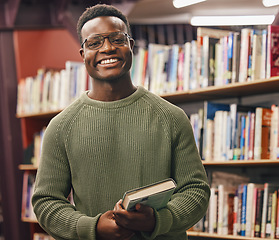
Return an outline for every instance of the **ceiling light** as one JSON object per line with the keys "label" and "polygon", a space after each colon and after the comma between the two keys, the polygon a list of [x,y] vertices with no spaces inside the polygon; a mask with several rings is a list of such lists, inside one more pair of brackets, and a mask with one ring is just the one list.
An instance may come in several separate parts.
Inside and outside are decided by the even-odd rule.
{"label": "ceiling light", "polygon": [[206,1],[207,0],[173,0],[173,4],[175,8],[180,8],[191,5]]}
{"label": "ceiling light", "polygon": [[275,18],[275,15],[255,15],[253,16],[195,16],[191,18],[191,24],[194,26],[215,26],[246,25],[267,25],[272,24]]}
{"label": "ceiling light", "polygon": [[262,0],[263,5],[266,7],[270,7],[274,6],[279,5],[279,0]]}

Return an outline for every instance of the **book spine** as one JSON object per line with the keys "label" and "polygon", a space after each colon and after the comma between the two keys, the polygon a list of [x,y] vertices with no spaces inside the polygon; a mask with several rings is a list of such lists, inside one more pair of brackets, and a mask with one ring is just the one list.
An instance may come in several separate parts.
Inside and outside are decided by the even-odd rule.
{"label": "book spine", "polygon": [[256,210],[255,222],[254,235],[252,236],[257,237],[261,237],[261,225],[262,217],[263,201],[263,189],[257,189],[257,193]]}
{"label": "book spine", "polygon": [[246,217],[247,201],[247,186],[245,183],[243,186],[242,200],[241,217],[241,227],[240,234],[241,236],[245,236],[246,234]]}

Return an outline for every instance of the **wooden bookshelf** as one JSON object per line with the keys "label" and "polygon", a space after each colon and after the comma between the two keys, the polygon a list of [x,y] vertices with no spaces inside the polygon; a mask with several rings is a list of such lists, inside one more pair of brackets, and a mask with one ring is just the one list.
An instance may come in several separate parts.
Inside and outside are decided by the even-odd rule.
{"label": "wooden bookshelf", "polygon": [[210,86],[205,88],[201,88],[184,92],[184,91],[173,93],[160,95],[165,99],[173,103],[192,102],[207,100],[221,99],[237,97],[250,96],[254,95],[263,94],[274,93],[279,91],[279,77],[272,77],[272,78],[247,82],[240,83],[240,82],[225,85],[221,86]]}
{"label": "wooden bookshelf", "polygon": [[[200,101],[209,100],[233,98],[239,98],[264,94],[279,93],[279,76],[272,78],[240,83],[241,82],[219,86],[211,86],[188,91],[183,91],[172,93],[162,94],[161,97],[174,104],[181,103],[192,103]],[[22,133],[25,146],[31,142],[34,133],[46,125],[51,118],[58,114],[61,110],[37,113],[23,114],[16,115],[16,117],[21,119],[22,123]],[[203,161],[204,166],[211,171],[213,168],[223,167],[228,169],[232,167],[240,167],[247,168],[252,167],[265,168],[269,168],[273,167],[278,169],[279,165],[279,160],[261,159],[263,160],[249,160],[211,161]],[[192,238],[217,239],[241,239],[245,240],[260,239],[267,239],[265,238],[254,238],[239,236],[211,234],[202,232],[187,231],[188,235]],[[36,171],[38,166],[21,164],[18,168],[23,171]],[[33,224],[37,224],[36,220],[25,218],[21,220]]]}
{"label": "wooden bookshelf", "polygon": [[58,111],[42,112],[37,113],[25,114],[17,114],[16,117],[19,118],[44,118],[48,119],[53,117],[62,111],[63,110],[56,110]]}
{"label": "wooden bookshelf", "polygon": [[220,161],[203,161],[203,165],[206,166],[225,166],[229,167],[238,166],[267,166],[274,165],[278,167],[279,165],[279,159],[277,160],[263,159],[261,160],[238,160]]}
{"label": "wooden bookshelf", "polygon": [[207,239],[225,239],[242,240],[256,240],[254,239],[268,240],[268,239],[270,240],[270,238],[266,238],[250,237],[240,236],[230,235],[226,235],[212,234],[202,232],[188,231],[187,234],[190,237],[197,237]]}
{"label": "wooden bookshelf", "polygon": [[38,167],[31,164],[20,164],[19,167],[20,170],[26,171],[30,170],[28,171],[35,171],[39,168]]}
{"label": "wooden bookshelf", "polygon": [[[80,47],[78,42],[73,38],[67,30],[63,29],[41,29],[39,30],[18,30],[13,32],[15,53],[16,67],[18,83],[23,79],[29,76],[35,76],[40,68],[44,67],[54,69],[64,69],[67,60],[76,61],[82,61],[79,52]],[[33,142],[34,134],[40,131],[43,127],[47,125],[52,117],[59,113],[60,111],[49,112],[15,115],[20,119],[21,125],[21,130],[23,149],[27,148],[29,144]],[[39,232],[43,232],[36,220],[25,218],[20,219],[24,222],[29,223],[30,227],[31,239],[33,239],[33,234]],[[20,164],[18,167],[22,171],[36,174],[37,166]]]}

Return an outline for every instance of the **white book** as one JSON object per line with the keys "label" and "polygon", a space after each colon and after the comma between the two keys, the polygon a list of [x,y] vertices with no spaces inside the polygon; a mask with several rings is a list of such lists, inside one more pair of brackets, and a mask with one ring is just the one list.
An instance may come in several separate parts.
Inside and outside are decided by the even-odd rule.
{"label": "white book", "polygon": [[262,37],[261,54],[261,66],[260,75],[260,79],[265,79],[266,77],[266,70],[267,54],[267,30],[265,29],[263,30],[262,31]]}
{"label": "white book", "polygon": [[253,37],[253,41],[252,58],[251,75],[251,81],[258,80],[261,78],[261,69],[262,51],[262,36],[260,35],[254,34]]}
{"label": "white book", "polygon": [[184,46],[185,55],[184,58],[184,78],[183,89],[184,91],[188,91],[189,89],[190,73],[190,67],[191,51],[191,44],[190,42],[186,42]]}
{"label": "white book", "polygon": [[217,226],[217,204],[218,196],[216,188],[212,187],[211,189],[210,187],[211,195],[209,202],[209,216],[208,229],[209,233],[214,233]]}
{"label": "white book", "polygon": [[262,130],[262,119],[263,109],[261,107],[257,107],[256,109],[255,116],[255,133],[254,150],[254,159],[257,160],[261,159],[261,153],[262,149],[261,148]]}
{"label": "white book", "polygon": [[222,184],[221,183],[218,187],[218,202],[217,206],[218,210],[217,209],[218,214],[217,219],[218,224],[217,225],[217,234],[223,235],[223,224],[224,208],[224,185]]}
{"label": "white book", "polygon": [[278,137],[278,131],[279,121],[278,117],[279,113],[279,109],[278,106],[274,105],[272,105],[271,108],[272,112],[271,123],[270,140],[270,159],[274,159],[273,160],[277,159],[277,155]]}
{"label": "white book", "polygon": [[239,82],[245,82],[247,81],[248,69],[248,59],[249,45],[249,41],[251,29],[247,28],[245,28],[241,30],[241,39],[240,58],[240,63],[239,78]]}

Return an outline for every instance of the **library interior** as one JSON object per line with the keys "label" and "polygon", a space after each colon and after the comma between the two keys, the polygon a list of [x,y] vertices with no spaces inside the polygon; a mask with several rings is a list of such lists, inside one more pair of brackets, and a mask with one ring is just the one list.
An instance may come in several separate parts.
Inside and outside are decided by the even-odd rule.
{"label": "library interior", "polygon": [[[34,213],[31,198],[34,191],[35,179],[40,161],[41,145],[45,131],[51,119],[72,103],[86,91],[93,88],[83,60],[80,55],[80,47],[76,26],[79,18],[86,8],[99,4],[113,5],[126,15],[131,27],[131,36],[135,42],[133,49],[133,61],[130,72],[133,84],[144,88],[182,109],[190,120],[197,149],[208,179],[211,194],[206,214],[194,225],[186,231],[189,240],[226,239],[250,240],[255,239],[279,239],[279,37],[279,0],[78,0],[0,0],[0,181],[0,240],[48,240],[53,239],[39,224]],[[74,200],[70,197],[69,201],[74,205]]]}

